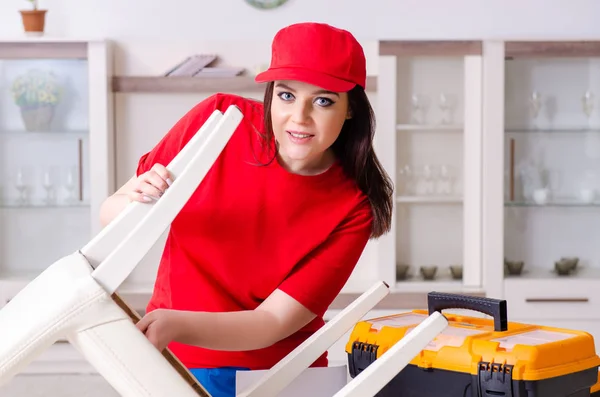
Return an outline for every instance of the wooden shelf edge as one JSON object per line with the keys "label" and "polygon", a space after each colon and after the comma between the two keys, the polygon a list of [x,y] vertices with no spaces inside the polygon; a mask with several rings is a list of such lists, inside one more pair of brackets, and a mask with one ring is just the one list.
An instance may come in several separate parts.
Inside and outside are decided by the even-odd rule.
{"label": "wooden shelf edge", "polygon": [[[175,77],[153,76],[113,76],[112,87],[113,92],[126,93],[199,93],[232,92],[264,92],[265,84],[256,83],[253,76],[219,77]],[[367,91],[371,92],[377,90],[377,76],[369,76],[367,79]]]}
{"label": "wooden shelf edge", "polygon": [[87,59],[88,55],[88,44],[85,42],[56,42],[23,41],[19,42],[0,42],[0,51],[2,59],[67,59]]}
{"label": "wooden shelf edge", "polygon": [[581,41],[505,41],[505,54],[508,59],[516,58],[539,57],[596,57],[600,56],[600,41],[595,40]]}
{"label": "wooden shelf edge", "polygon": [[379,43],[379,55],[404,56],[455,56],[482,55],[483,51],[483,42],[480,40],[381,40]]}

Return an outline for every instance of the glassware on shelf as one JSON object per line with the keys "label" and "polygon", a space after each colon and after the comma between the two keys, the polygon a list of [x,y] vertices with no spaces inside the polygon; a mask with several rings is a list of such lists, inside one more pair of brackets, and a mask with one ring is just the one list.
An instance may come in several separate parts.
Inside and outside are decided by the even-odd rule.
{"label": "glassware on shelf", "polygon": [[537,91],[533,91],[529,99],[529,103],[532,117],[534,123],[534,127],[537,127],[537,122],[538,118],[542,105],[542,95]]}
{"label": "glassware on shelf", "polygon": [[411,123],[416,124],[426,124],[427,120],[427,114],[429,107],[429,99],[426,95],[414,94],[411,97],[412,114],[411,115]]}
{"label": "glassware on shelf", "polygon": [[443,195],[451,195],[453,192],[453,175],[452,170],[450,166],[445,164],[440,166],[440,168],[437,193]]}
{"label": "glassware on shelf", "polygon": [[399,184],[400,188],[399,190],[401,195],[410,195],[414,194],[414,178],[412,168],[410,165],[406,164],[399,169]]}
{"label": "glassware on shelf", "polygon": [[436,171],[434,166],[426,164],[421,167],[420,174],[422,179],[420,185],[419,193],[423,195],[431,195],[436,193]]}
{"label": "glassware on shelf", "polygon": [[441,122],[443,124],[451,124],[451,113],[454,103],[451,97],[446,93],[442,92],[439,97],[439,107],[442,113]]}
{"label": "glassware on shelf", "polygon": [[77,174],[76,167],[72,166],[68,166],[65,170],[64,175],[64,189],[66,190],[67,194],[65,201],[68,204],[74,204],[77,200],[76,194],[77,180]]}
{"label": "glassware on shelf", "polygon": [[589,204],[593,203],[596,199],[597,177],[596,173],[592,170],[586,170],[583,174],[580,184],[579,191],[579,199],[582,203]]}
{"label": "glassware on shelf", "polygon": [[587,90],[581,98],[583,111],[586,116],[588,120],[588,123],[594,108],[594,97],[593,93],[589,90]]}
{"label": "glassware on shelf", "polygon": [[28,193],[29,187],[27,183],[27,170],[23,167],[19,167],[14,177],[14,186],[18,192],[18,196],[16,202],[17,205],[22,206],[28,204],[29,200]]}
{"label": "glassware on shelf", "polygon": [[415,124],[419,124],[421,122],[421,118],[419,116],[419,111],[421,110],[421,106],[419,96],[415,94],[413,94],[411,98],[412,112],[411,123]]}
{"label": "glassware on shelf", "polygon": [[45,198],[43,200],[46,205],[50,206],[56,203],[56,199],[54,183],[54,178],[51,168],[44,170],[43,174],[42,185],[46,192]]}

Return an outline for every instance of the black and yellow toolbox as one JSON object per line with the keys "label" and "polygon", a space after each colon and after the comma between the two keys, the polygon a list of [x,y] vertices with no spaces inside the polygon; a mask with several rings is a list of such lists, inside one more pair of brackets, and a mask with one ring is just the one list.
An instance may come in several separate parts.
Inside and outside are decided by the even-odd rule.
{"label": "black and yellow toolbox", "polygon": [[432,292],[428,294],[428,310],[415,310],[405,313],[362,321],[356,324],[346,345],[350,376],[355,377],[406,335],[433,312],[449,309],[468,309],[487,314],[489,318],[443,313],[448,321],[448,326],[376,395],[380,397],[577,397],[600,396],[600,388],[598,384],[600,359],[596,352],[593,337],[586,332],[518,323],[508,322],[506,301],[472,296]]}

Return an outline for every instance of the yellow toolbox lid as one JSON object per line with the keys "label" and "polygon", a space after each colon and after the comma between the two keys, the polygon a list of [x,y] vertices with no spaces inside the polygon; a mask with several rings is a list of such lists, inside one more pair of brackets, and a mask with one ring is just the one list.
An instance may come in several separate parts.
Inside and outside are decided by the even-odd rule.
{"label": "yellow toolbox lid", "polygon": [[[451,303],[432,307],[430,299],[430,310],[416,310],[406,313],[362,321],[356,324],[346,346],[346,353],[353,354],[356,350],[356,345],[369,350],[375,359],[379,357],[398,341],[411,331],[433,311],[454,306],[476,310],[496,315],[491,319],[444,313],[450,325],[412,360],[411,364],[422,368],[441,369],[477,375],[482,370],[481,365],[490,366],[492,371],[500,371],[511,374],[513,380],[536,381],[582,371],[600,365],[600,358],[596,353],[593,337],[586,332],[519,323],[507,322],[504,302],[504,318],[498,318],[498,313],[485,309],[479,310],[478,300],[489,306],[491,299],[461,296],[471,304],[456,305]],[[431,293],[430,297],[445,295],[446,299],[450,294]]]}

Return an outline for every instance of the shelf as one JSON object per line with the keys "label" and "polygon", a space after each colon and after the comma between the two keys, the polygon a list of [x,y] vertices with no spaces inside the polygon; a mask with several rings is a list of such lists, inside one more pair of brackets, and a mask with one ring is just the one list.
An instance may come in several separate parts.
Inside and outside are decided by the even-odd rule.
{"label": "shelf", "polygon": [[520,134],[579,134],[596,133],[600,133],[600,127],[575,127],[569,128],[565,127],[553,128],[536,128],[527,127],[523,128],[509,128],[505,129],[505,133]]}
{"label": "shelf", "polygon": [[505,204],[506,207],[600,207],[600,202],[597,201],[590,203],[574,200],[561,200],[549,201],[543,204],[539,204],[532,201],[506,201]]}
{"label": "shelf", "polygon": [[40,210],[46,209],[50,210],[69,209],[78,209],[76,208],[85,209],[89,209],[90,207],[89,203],[63,204],[48,205],[44,204],[35,204],[21,205],[9,203],[4,203],[0,202],[0,209],[20,210],[27,210],[31,209]]}
{"label": "shelf", "polygon": [[24,130],[0,130],[0,137],[11,138],[26,139],[24,138],[45,139],[76,139],[87,138],[89,135],[89,131],[85,130],[61,131],[53,131],[31,132]]}
{"label": "shelf", "polygon": [[[114,92],[129,93],[190,93],[213,92],[264,92],[265,84],[256,83],[253,76],[219,77],[175,77],[153,76],[117,76],[113,78],[112,88]],[[377,76],[371,76],[367,78],[367,91],[377,91]]]}
{"label": "shelf", "polygon": [[396,196],[396,203],[404,203],[411,204],[409,203],[420,204],[437,204],[435,203],[444,204],[460,204],[463,202],[462,197],[444,196]]}
{"label": "shelf", "polygon": [[423,124],[398,124],[396,127],[397,131],[437,131],[458,132],[462,132],[464,127],[462,125],[438,124],[433,124],[429,125]]}
{"label": "shelf", "polygon": [[0,51],[2,54],[0,60],[11,59],[86,59],[88,55],[88,43],[85,41],[63,38],[39,37],[31,38],[24,36],[0,40]]}
{"label": "shelf", "polygon": [[527,266],[526,263],[522,275],[510,275],[506,274],[504,277],[505,281],[530,280],[564,280],[565,282],[577,280],[600,279],[600,268],[596,268],[591,266],[580,266],[574,274],[568,275],[559,275],[549,266],[545,267],[539,266]]}
{"label": "shelf", "polygon": [[[452,292],[461,293],[470,289],[464,286],[461,280],[454,280],[447,278],[440,277],[435,280],[427,281],[417,276],[416,278],[399,281],[396,282],[395,287],[396,291],[413,292],[429,292],[433,291],[442,292]],[[479,290],[471,289],[473,291],[477,291]]]}
{"label": "shelf", "polygon": [[[389,309],[396,310],[405,309],[410,310],[427,307],[427,294],[432,291],[454,293],[458,293],[475,296],[485,296],[485,292],[480,288],[471,288],[463,286],[460,280],[453,280],[440,278],[441,281],[422,282],[417,279],[403,282],[398,282],[390,287],[390,293],[380,302],[372,310],[382,310]],[[122,299],[131,307],[142,314],[152,294],[152,285],[132,285],[125,283],[117,292]],[[359,285],[347,285],[333,301],[328,310],[341,310],[345,308],[354,301],[372,285],[371,283]]]}

